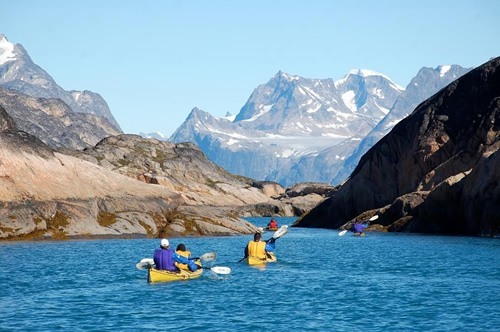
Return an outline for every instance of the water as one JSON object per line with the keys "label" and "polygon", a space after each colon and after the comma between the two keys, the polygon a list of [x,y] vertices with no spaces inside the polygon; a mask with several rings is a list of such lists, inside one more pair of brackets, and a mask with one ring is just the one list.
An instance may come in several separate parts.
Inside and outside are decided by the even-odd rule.
{"label": "water", "polygon": [[[333,230],[291,228],[288,233],[277,241],[277,263],[268,265],[264,270],[237,263],[250,236],[170,239],[173,245],[183,242],[196,255],[211,251],[219,253],[215,265],[231,267],[230,277],[218,277],[208,270],[200,279],[183,282],[152,284],[146,283],[146,272],[137,270],[134,265],[142,258],[151,256],[159,241],[154,239],[1,243],[0,331],[134,331],[151,329],[189,331],[245,331],[262,330],[283,331],[290,328],[302,331],[500,331],[500,243],[499,239],[370,233],[364,238],[354,237],[349,233],[341,237]],[[257,226],[265,226],[268,218],[250,218]],[[279,224],[290,224],[294,219],[280,217]],[[266,232],[263,239],[269,238],[272,233]]]}

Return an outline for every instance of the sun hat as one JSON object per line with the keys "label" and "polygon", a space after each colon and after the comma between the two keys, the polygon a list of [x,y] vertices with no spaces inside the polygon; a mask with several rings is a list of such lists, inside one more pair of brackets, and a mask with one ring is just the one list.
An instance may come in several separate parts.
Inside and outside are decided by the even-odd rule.
{"label": "sun hat", "polygon": [[168,239],[162,239],[160,243],[161,247],[167,247],[169,246],[169,242]]}

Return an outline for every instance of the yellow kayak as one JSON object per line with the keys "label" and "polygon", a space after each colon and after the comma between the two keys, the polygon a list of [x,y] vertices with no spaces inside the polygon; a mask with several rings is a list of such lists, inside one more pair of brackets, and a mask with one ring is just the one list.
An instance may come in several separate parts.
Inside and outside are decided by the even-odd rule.
{"label": "yellow kayak", "polygon": [[261,265],[266,264],[272,262],[276,262],[277,260],[277,259],[274,253],[270,252],[269,255],[272,257],[268,257],[265,259],[261,259],[256,257],[250,256],[246,259],[249,265]]}
{"label": "yellow kayak", "polygon": [[158,270],[154,268],[150,268],[148,272],[148,280],[150,283],[163,282],[167,282],[183,280],[195,279],[200,277],[203,273],[203,269],[199,269],[193,272],[186,270],[182,270],[175,272],[163,270]]}

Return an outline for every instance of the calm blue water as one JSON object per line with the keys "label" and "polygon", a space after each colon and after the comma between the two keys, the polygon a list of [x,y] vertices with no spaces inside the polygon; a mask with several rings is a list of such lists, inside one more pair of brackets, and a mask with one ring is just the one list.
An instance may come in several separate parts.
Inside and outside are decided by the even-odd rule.
{"label": "calm blue water", "polygon": [[[142,258],[151,256],[158,243],[156,239],[1,243],[0,331],[134,331],[152,329],[190,331],[248,331],[259,330],[282,331],[292,328],[301,331],[500,331],[500,241],[496,239],[370,233],[363,238],[346,235],[340,238],[334,230],[291,228],[287,235],[278,240],[276,252],[279,261],[263,270],[237,263],[250,236],[170,239],[174,246],[183,241],[195,256],[213,250],[219,254],[215,265],[232,267],[231,277],[219,278],[208,271],[198,280],[150,285],[146,281],[146,272],[135,269],[135,264]],[[269,218],[250,218],[257,226],[264,226]],[[295,219],[279,218],[280,224],[289,224]],[[265,240],[273,233],[265,233]]]}

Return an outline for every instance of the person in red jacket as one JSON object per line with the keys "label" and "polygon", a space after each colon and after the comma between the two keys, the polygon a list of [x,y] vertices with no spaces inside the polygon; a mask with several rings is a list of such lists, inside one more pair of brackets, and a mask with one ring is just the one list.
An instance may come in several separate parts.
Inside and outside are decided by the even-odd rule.
{"label": "person in red jacket", "polygon": [[276,220],[273,218],[271,218],[271,219],[267,226],[270,229],[276,229],[278,228],[278,224]]}

